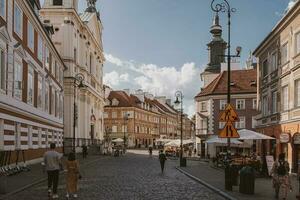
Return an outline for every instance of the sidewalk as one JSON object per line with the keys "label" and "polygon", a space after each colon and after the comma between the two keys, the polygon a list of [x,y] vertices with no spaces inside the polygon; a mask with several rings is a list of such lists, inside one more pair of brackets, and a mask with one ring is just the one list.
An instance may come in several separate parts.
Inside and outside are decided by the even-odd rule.
{"label": "sidewalk", "polygon": [[[187,166],[180,169],[195,177],[220,190],[226,193],[234,198],[241,200],[253,200],[251,199],[260,200],[275,199],[275,195],[274,191],[272,187],[272,182],[271,178],[256,178],[255,183],[255,195],[248,195],[239,193],[239,187],[234,185],[232,193],[225,190],[224,172],[223,170],[217,169],[210,167],[208,163],[196,161],[188,161]],[[293,176],[292,179],[293,191],[289,193],[289,194],[287,199],[296,199],[295,197],[299,187],[295,176]]]}
{"label": "sidewalk", "polygon": [[[47,174],[42,172],[43,171],[42,167],[40,163],[32,165],[29,166],[31,170],[28,172],[22,172],[13,176],[9,176],[5,177],[7,181],[6,190],[6,194],[0,194],[0,199],[2,199],[6,196],[11,194],[25,189],[33,185],[37,184],[46,180],[47,178]],[[83,166],[90,163],[95,161],[104,156],[100,155],[91,155],[86,158],[88,159],[83,160],[81,155],[79,154],[78,153],[78,157],[80,165]],[[64,159],[66,159],[65,156]]]}

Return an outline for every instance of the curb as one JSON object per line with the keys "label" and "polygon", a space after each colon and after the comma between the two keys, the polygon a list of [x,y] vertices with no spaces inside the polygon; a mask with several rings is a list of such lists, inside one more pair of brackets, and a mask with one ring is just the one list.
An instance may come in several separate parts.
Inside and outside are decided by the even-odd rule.
{"label": "curb", "polygon": [[205,186],[218,194],[228,200],[238,200],[234,197],[233,197],[219,189],[204,181],[192,175],[178,167],[175,167],[176,169],[185,175],[197,182]]}
{"label": "curb", "polygon": [[[0,196],[0,200],[4,200],[9,197],[13,195],[23,191],[31,187],[43,182],[47,180],[47,178],[42,178],[34,182],[24,186],[18,189],[8,193],[2,196]],[[93,163],[99,160],[97,159],[95,160],[93,160],[82,165],[83,166],[85,166]],[[60,175],[65,173],[65,171],[62,171],[59,173]]]}

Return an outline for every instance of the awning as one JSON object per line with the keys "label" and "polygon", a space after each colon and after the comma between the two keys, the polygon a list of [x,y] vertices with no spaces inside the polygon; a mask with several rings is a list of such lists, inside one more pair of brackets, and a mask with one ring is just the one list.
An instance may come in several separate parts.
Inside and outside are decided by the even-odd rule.
{"label": "awning", "polygon": [[[205,143],[210,144],[227,144],[227,138],[219,138],[219,137],[215,135],[213,136],[207,140],[206,139]],[[239,144],[237,145],[241,144],[240,145],[244,143],[240,141],[239,142],[236,138],[232,138],[230,141],[231,144]]]}
{"label": "awning", "polygon": [[275,138],[259,133],[251,130],[245,129],[241,129],[243,130],[238,130],[238,133],[240,136],[241,137],[237,139],[241,140],[271,140],[275,139]]}
{"label": "awning", "polygon": [[124,142],[124,140],[120,138],[118,138],[111,141],[114,142],[119,143]]}

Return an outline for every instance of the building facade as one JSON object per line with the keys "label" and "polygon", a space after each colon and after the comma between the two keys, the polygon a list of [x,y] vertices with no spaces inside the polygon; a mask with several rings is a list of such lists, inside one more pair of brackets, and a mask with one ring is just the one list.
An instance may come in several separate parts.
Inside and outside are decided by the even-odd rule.
{"label": "building facade", "polygon": [[[154,146],[156,140],[160,138],[169,139],[179,139],[180,137],[180,115],[170,104],[171,101],[166,99],[166,97],[154,97],[153,95],[146,93],[141,90],[138,90],[133,94],[126,90],[127,91],[110,91],[107,95],[107,99],[105,109],[105,120],[104,120],[107,138],[113,139],[120,138],[125,139],[125,143],[130,147],[148,147],[149,145]],[[191,139],[194,132],[192,123],[185,114],[183,120],[183,139]]]}
{"label": "building facade", "polygon": [[64,84],[62,76],[65,66],[51,39],[53,32],[51,28],[43,25],[39,19],[38,14],[40,8],[40,4],[38,0],[33,1],[25,0],[0,0],[0,103],[0,154],[8,154],[11,158],[10,163],[15,162],[21,151],[25,156],[24,160],[34,162],[41,157],[51,143],[56,143],[58,150],[62,152],[63,140],[63,123],[64,97],[63,88]]}
{"label": "building facade", "polygon": [[[225,110],[227,103],[227,71],[224,71],[195,97],[196,105],[196,136],[198,137],[197,146],[198,154],[205,157],[205,151],[206,147],[203,142],[211,135],[217,135],[225,127],[225,122],[219,122],[220,113],[221,113]],[[239,121],[235,123],[235,129],[243,129],[254,130],[256,123],[255,117],[258,113],[257,109],[256,92],[256,69],[251,69],[247,70],[237,70],[231,71],[231,104],[235,109],[239,117]]]}
{"label": "building facade", "polygon": [[277,140],[263,141],[261,147],[261,151],[263,155],[272,155],[276,158],[281,153],[285,153],[287,160],[292,166],[292,170],[296,172],[298,168],[298,160],[300,160],[299,132],[300,120],[300,67],[300,18],[299,14],[300,10],[300,2],[298,1],[285,15],[277,24],[269,34],[254,51],[254,54],[257,58],[259,67],[257,71],[258,77],[258,88],[257,93],[260,113],[257,117],[258,123],[257,130],[262,133],[275,138]]}
{"label": "building facade", "polygon": [[[43,22],[54,27],[54,34],[52,39],[65,64],[68,68],[64,73],[65,112],[64,117],[65,122],[64,131],[65,132],[64,139],[65,149],[71,149],[74,139],[77,147],[86,144],[98,144],[103,139],[104,127],[103,113],[104,109],[104,96],[102,80],[103,78],[103,65],[104,59],[102,41],[102,24],[100,19],[100,15],[96,8],[95,1],[87,1],[87,8],[82,14],[78,14],[78,0],[45,0],[40,13]],[[78,88],[75,79],[79,74],[83,79],[84,88]]]}

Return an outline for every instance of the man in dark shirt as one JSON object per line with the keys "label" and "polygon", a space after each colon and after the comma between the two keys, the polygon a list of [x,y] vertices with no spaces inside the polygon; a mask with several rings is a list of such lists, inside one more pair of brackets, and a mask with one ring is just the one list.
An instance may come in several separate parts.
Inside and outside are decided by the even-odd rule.
{"label": "man in dark shirt", "polygon": [[161,167],[161,171],[163,174],[164,170],[164,167],[166,159],[167,159],[165,154],[164,154],[163,150],[160,150],[159,157],[159,159]]}

